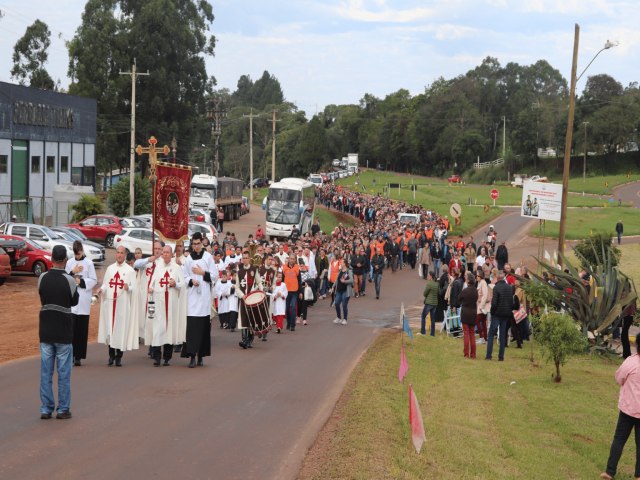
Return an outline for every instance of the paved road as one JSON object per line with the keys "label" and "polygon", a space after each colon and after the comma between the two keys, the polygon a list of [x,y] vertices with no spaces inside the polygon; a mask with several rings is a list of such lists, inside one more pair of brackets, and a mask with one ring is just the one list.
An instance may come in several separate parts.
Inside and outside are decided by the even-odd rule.
{"label": "paved road", "polygon": [[297,327],[296,332],[269,336],[268,342],[258,342],[253,350],[242,351],[238,346],[239,335],[214,328],[213,355],[203,368],[186,369],[186,360],[175,358],[171,367],[154,368],[143,350],[125,353],[123,368],[106,367],[107,353],[103,345],[90,345],[86,364],[73,371],[71,420],[40,420],[38,390],[39,358],[30,358],[0,365],[3,392],[0,407],[0,478],[59,479],[79,478],[108,479],[118,478],[279,479],[295,478],[306,452],[330,414],[351,371],[380,328],[397,322],[400,302],[413,305],[419,301],[423,284],[414,270],[384,275],[382,300],[376,301],[373,295],[351,300],[349,326],[333,325],[334,312],[325,299],[310,310],[310,325]]}
{"label": "paved road", "polygon": [[635,182],[625,185],[614,188],[614,197],[621,199],[624,202],[632,202],[633,206],[640,209],[640,182]]}

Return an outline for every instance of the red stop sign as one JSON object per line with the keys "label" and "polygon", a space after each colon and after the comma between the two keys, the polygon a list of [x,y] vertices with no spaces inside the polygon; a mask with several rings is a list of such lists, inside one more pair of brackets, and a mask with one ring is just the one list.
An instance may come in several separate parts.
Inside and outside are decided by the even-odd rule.
{"label": "red stop sign", "polygon": [[492,189],[490,193],[491,198],[494,200],[498,199],[499,197],[499,191],[496,189]]}

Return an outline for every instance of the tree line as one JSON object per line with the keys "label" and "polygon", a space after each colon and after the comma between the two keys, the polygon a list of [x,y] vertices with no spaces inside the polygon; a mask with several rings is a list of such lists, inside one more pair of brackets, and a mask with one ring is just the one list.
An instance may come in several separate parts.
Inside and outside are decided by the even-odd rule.
{"label": "tree line", "polygon": [[[538,149],[551,148],[558,156],[563,154],[569,97],[568,81],[544,59],[528,66],[512,62],[502,66],[497,58],[487,57],[478,66],[452,79],[439,78],[415,96],[404,88],[380,98],[366,92],[357,105],[327,105],[322,112],[310,116],[287,100],[278,79],[266,70],[256,81],[248,75],[241,76],[234,91],[216,88],[216,79],[205,70],[205,59],[213,55],[217,40],[211,32],[214,18],[212,6],[206,1],[187,0],[180,2],[113,0],[90,0],[86,3],[81,24],[68,44],[70,93],[95,98],[98,102],[97,170],[104,172],[128,165],[131,83],[129,72],[134,61],[139,71],[149,71],[150,76],[137,78],[136,143],[143,143],[154,134],[163,145],[176,137],[179,162],[189,163],[203,171],[212,164],[213,144],[211,116],[206,115],[214,99],[224,110],[220,140],[221,173],[245,179],[249,177],[249,113],[253,112],[254,177],[270,177],[273,123],[276,117],[276,151],[277,177],[300,176],[330,168],[330,161],[351,152],[359,153],[361,164],[417,174],[440,175],[465,172],[477,161],[484,162],[505,156],[510,170],[534,171],[538,165]],[[637,132],[640,119],[640,92],[637,81],[625,87],[608,73],[589,76],[582,93],[577,99],[572,153],[589,152],[614,155],[620,151],[637,148]],[[14,47],[12,76],[19,82],[40,88],[60,88],[45,70],[50,33],[46,24],[37,20]]]}

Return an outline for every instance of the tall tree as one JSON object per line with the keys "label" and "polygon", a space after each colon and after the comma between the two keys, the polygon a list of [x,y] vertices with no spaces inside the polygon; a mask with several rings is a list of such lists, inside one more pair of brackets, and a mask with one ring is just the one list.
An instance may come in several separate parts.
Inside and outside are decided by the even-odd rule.
{"label": "tall tree", "polygon": [[11,71],[12,78],[18,79],[19,84],[24,85],[29,79],[29,86],[49,90],[55,89],[55,83],[45,68],[48,58],[48,49],[50,45],[50,39],[51,33],[46,23],[38,19],[26,29],[25,34],[15,43],[13,54],[13,67]]}

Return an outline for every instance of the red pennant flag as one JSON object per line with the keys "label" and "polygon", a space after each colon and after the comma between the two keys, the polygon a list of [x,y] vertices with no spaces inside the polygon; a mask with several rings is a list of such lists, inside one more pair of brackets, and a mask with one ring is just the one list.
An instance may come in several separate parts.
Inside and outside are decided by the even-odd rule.
{"label": "red pennant flag", "polygon": [[421,411],[416,397],[411,384],[409,386],[409,395],[410,399],[409,406],[409,418],[412,434],[412,440],[417,453],[420,453],[423,444],[426,438]]}
{"label": "red pennant flag", "polygon": [[401,343],[400,364],[398,374],[398,378],[400,382],[403,382],[404,377],[405,377],[409,367],[408,368],[408,363],[406,357],[404,348],[404,344],[402,341]]}

